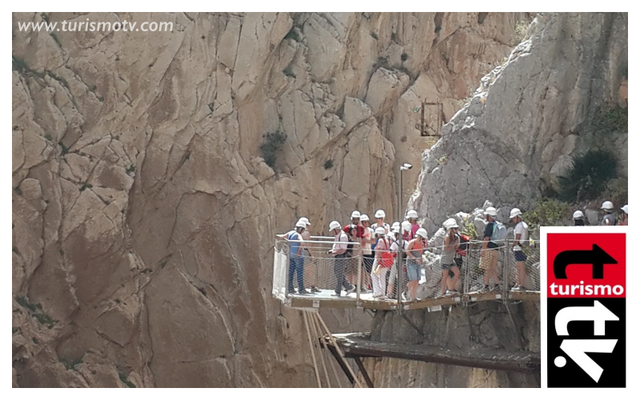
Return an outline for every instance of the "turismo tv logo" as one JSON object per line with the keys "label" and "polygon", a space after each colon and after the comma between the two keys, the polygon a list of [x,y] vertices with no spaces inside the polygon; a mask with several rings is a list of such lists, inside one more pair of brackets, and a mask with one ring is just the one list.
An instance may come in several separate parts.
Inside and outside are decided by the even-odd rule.
{"label": "turismo tv logo", "polygon": [[625,387],[625,308],[626,233],[547,233],[547,367],[548,387]]}

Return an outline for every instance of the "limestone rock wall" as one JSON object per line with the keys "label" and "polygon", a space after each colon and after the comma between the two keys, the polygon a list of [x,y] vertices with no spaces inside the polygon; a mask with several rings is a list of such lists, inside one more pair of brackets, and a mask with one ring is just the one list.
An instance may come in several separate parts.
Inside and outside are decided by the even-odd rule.
{"label": "limestone rock wall", "polygon": [[[259,387],[316,385],[299,314],[271,298],[272,245],[275,233],[287,230],[302,214],[310,218],[312,234],[325,234],[329,220],[346,221],[353,208],[370,212],[383,207],[391,216],[396,208],[397,164],[406,160],[418,165],[425,141],[418,137],[416,106],[423,100],[443,102],[446,122],[480,77],[500,63],[516,43],[515,22],[532,19],[528,14],[460,13],[384,14],[371,13],[305,14],[279,13],[216,14],[164,13],[19,13],[13,15],[12,128],[12,285],[14,386]],[[172,32],[23,32],[18,22],[86,21],[173,23]],[[277,130],[288,136],[273,169],[266,165],[258,150],[264,135]],[[326,314],[335,330],[349,330],[367,323],[366,314],[335,312]],[[416,181],[417,167],[404,177]]]}
{"label": "limestone rock wall", "polygon": [[571,164],[571,156],[592,148],[609,147],[615,151],[622,166],[620,173],[625,175],[627,162],[627,132],[615,133],[608,137],[596,139],[589,128],[593,119],[603,108],[617,106],[626,107],[627,13],[558,13],[539,15],[528,29],[528,38],[515,48],[505,63],[483,77],[469,104],[459,111],[442,129],[442,137],[434,147],[423,153],[419,187],[411,202],[419,212],[428,231],[434,230],[450,215],[461,209],[470,209],[487,199],[499,207],[530,208],[546,189],[555,185],[557,176],[562,175]]}

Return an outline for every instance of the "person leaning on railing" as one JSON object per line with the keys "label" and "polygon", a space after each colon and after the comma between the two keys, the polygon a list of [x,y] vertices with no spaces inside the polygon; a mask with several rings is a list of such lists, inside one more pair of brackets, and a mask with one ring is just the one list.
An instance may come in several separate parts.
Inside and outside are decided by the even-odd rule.
{"label": "person leaning on railing", "polygon": [[355,243],[361,244],[361,238],[357,237],[359,229],[363,227],[354,224],[350,224],[345,228],[349,228],[346,231],[348,235],[349,244],[348,244],[346,253],[345,277],[350,283],[355,284],[356,287],[361,286],[361,282],[357,282],[358,278],[358,266],[359,258],[361,254],[361,250],[360,245],[356,246]]}
{"label": "person leaning on railing", "polygon": [[[301,235],[303,239],[303,253],[304,263],[303,261],[304,269],[305,283],[309,286],[312,293],[318,293],[321,291],[315,286],[317,285],[316,278],[316,268],[314,260],[314,255],[311,250],[309,244],[311,237],[308,227],[311,225],[307,217],[302,217],[298,220],[305,223],[305,228]],[[308,254],[308,258],[304,253],[304,249]]]}
{"label": "person leaning on railing", "polygon": [[336,221],[332,221],[329,225],[329,230],[335,235],[335,242],[332,249],[326,252],[334,257],[334,273],[336,277],[335,293],[331,295],[340,297],[343,286],[347,292],[347,295],[353,292],[355,288],[353,285],[346,280],[344,272],[345,266],[345,260],[348,243],[348,237],[346,233],[342,231],[340,223]]}
{"label": "person leaning on railing", "polygon": [[[499,278],[497,271],[498,251],[496,250],[499,245],[491,240],[493,234],[497,216],[497,210],[493,207],[487,207],[484,213],[485,217],[488,222],[485,228],[483,242],[481,252],[480,265],[484,272],[484,286],[483,291],[496,290],[499,282]],[[493,288],[489,288],[490,279],[493,279],[494,284]]]}
{"label": "person leaning on railing", "polygon": [[303,247],[301,242],[302,238],[301,234],[307,226],[304,221],[298,221],[295,226],[295,228],[284,235],[289,242],[290,251],[289,260],[288,289],[289,293],[294,293],[294,288],[293,284],[294,272],[297,276],[298,286],[298,294],[303,295],[311,293],[304,288],[304,259],[302,256]]}

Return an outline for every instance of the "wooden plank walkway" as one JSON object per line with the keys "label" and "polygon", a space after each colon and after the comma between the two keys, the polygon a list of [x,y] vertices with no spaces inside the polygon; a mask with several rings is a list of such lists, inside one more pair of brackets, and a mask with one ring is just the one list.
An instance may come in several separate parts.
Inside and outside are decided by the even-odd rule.
{"label": "wooden plank walkway", "polygon": [[[294,294],[289,296],[285,304],[290,307],[299,309],[320,308],[358,308],[384,310],[394,310],[398,308],[396,300],[380,300],[374,299],[370,293],[366,294],[362,294],[359,301],[356,298],[356,294],[352,293],[348,296],[335,297],[332,290],[323,290],[319,293],[304,295],[300,295]],[[423,309],[427,308],[431,311],[439,311],[442,306],[484,301],[498,300],[521,301],[539,301],[540,297],[540,292],[536,291],[514,291],[512,292],[507,292],[504,298],[502,293],[496,292],[479,292],[462,295],[449,296],[437,298],[429,298],[411,302],[402,302],[402,309],[409,310]]]}

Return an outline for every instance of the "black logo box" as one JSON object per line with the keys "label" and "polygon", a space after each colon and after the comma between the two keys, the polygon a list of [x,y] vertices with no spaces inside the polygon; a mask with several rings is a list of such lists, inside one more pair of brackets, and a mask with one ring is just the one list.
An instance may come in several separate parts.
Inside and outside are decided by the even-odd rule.
{"label": "black logo box", "polygon": [[[626,318],[626,298],[547,298],[547,365],[548,387],[565,388],[592,387],[625,387],[626,361],[626,338],[625,334]],[[588,353],[586,354],[604,370],[597,383],[559,347],[564,339],[618,339],[612,353]],[[569,336],[557,336],[555,328],[555,316],[562,309],[566,307],[593,307],[596,300],[601,303],[618,317],[620,321],[606,321],[605,326],[605,336],[594,336],[594,321],[573,321],[568,324],[568,330]],[[559,356],[566,358],[566,365],[561,368],[556,366],[554,360]]]}

